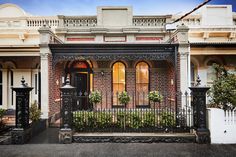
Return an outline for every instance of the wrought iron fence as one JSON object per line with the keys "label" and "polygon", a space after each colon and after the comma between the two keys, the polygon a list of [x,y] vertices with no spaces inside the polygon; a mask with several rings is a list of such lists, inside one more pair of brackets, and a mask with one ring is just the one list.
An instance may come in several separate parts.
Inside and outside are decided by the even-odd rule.
{"label": "wrought iron fence", "polygon": [[[102,94],[103,100],[98,104],[98,107],[94,107],[93,105],[89,104],[88,97],[89,93],[85,94],[81,94],[75,97],[74,104],[78,106],[78,108],[74,107],[73,114],[73,127],[76,131],[81,132],[189,132],[193,125],[193,112],[190,100],[191,97],[185,93],[182,97],[184,104],[178,106],[174,98],[167,97],[167,95],[163,96],[163,101],[154,103],[147,101],[148,103],[146,107],[137,105],[138,100],[137,93],[130,94],[131,98],[130,105],[128,106],[119,106],[119,108],[116,106],[108,105],[109,101],[112,102],[113,94],[111,93],[107,94]],[[88,104],[86,108],[82,109],[81,106],[84,100],[85,104],[85,98]],[[141,95],[142,99],[144,97]]]}

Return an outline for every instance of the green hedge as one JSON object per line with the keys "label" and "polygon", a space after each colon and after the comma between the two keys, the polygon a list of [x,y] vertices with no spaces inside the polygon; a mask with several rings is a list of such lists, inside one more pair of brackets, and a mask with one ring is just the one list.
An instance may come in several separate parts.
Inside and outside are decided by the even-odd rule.
{"label": "green hedge", "polygon": [[134,129],[158,127],[171,127],[175,125],[175,117],[173,112],[161,112],[157,114],[152,110],[141,111],[135,110],[129,110],[125,111],[121,110],[117,110],[117,111],[108,112],[104,111],[78,111],[73,113],[73,125],[76,131],[84,131],[101,129],[105,130],[111,128],[115,128],[119,129],[126,128]]}

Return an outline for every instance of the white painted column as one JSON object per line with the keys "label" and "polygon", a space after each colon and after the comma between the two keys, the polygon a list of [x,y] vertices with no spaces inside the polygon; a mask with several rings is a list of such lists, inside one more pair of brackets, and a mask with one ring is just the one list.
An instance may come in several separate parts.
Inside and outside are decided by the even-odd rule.
{"label": "white painted column", "polygon": [[41,111],[42,113],[41,118],[46,119],[48,119],[49,109],[49,81],[48,64],[48,53],[41,53],[40,51],[41,55],[40,53],[41,70]]}
{"label": "white painted column", "polygon": [[2,69],[2,97],[3,95],[2,99],[3,103],[2,101],[2,108],[4,109],[8,109],[8,89],[7,91],[8,87],[7,74],[7,69]]}
{"label": "white painted column", "polygon": [[40,55],[41,73],[41,111],[42,113],[41,118],[46,119],[50,118],[49,117],[49,78],[49,56],[51,53],[51,52],[48,46],[52,39],[53,33],[50,28],[46,27],[43,27],[38,30],[40,34]]}
{"label": "white painted column", "polygon": [[183,92],[190,90],[188,89],[189,85],[189,81],[188,78],[189,80],[188,73],[188,58],[189,52],[184,51],[184,49],[181,45],[179,48],[180,64],[180,88],[181,92],[182,92],[185,93]]}
{"label": "white painted column", "polygon": [[[188,33],[189,29],[187,26],[183,25],[182,25],[177,28],[177,32],[176,33],[179,45],[178,52],[180,58],[179,62],[180,66],[180,89],[183,94],[187,91],[189,94],[190,92],[189,88],[191,83],[190,70],[190,45],[188,39]],[[182,100],[182,106],[184,106],[187,104],[185,95],[184,97],[183,95]],[[189,104],[190,106],[190,103]]]}

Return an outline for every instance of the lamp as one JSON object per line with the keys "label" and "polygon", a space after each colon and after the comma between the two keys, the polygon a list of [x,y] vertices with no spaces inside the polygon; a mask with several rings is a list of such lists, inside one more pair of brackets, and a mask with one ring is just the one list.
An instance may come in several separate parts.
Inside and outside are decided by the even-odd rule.
{"label": "lamp", "polygon": [[101,74],[103,77],[104,75],[104,71],[102,69]]}

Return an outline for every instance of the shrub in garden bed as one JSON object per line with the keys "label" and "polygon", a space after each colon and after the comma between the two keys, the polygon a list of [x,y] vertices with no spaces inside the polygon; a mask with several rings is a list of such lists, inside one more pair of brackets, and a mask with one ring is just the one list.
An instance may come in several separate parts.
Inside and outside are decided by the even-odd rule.
{"label": "shrub in garden bed", "polygon": [[114,110],[112,111],[78,111],[73,113],[73,124],[76,131],[87,131],[98,130],[96,131],[103,130],[108,130],[109,128],[120,129],[135,130],[144,128],[163,127],[171,127],[175,125],[175,118],[173,113],[167,112],[161,112],[157,114],[154,110]]}

